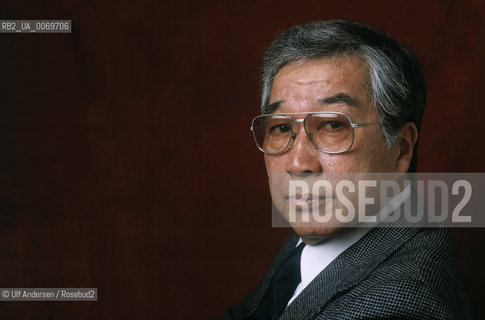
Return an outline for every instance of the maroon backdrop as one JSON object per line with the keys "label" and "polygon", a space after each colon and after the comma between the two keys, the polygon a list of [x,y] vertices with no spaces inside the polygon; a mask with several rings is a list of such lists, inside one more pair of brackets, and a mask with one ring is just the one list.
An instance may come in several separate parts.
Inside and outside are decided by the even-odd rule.
{"label": "maroon backdrop", "polygon": [[[262,154],[255,148],[249,129],[251,118],[258,114],[260,57],[276,32],[295,24],[333,18],[361,20],[379,28],[421,52],[430,91],[420,145],[419,170],[425,172],[485,172],[483,133],[483,33],[485,9],[482,1],[407,1],[400,4],[388,1],[267,1],[263,3],[216,1],[187,2],[167,1],[93,1],[46,1],[1,1],[0,12],[1,19],[73,19],[73,34],[0,34],[0,287],[98,287],[99,302],[0,302],[0,319],[50,318],[55,319],[215,319],[258,283],[290,230],[270,227],[270,203]],[[485,313],[480,309],[485,282],[484,233],[482,229],[453,230],[460,267],[477,316]]]}

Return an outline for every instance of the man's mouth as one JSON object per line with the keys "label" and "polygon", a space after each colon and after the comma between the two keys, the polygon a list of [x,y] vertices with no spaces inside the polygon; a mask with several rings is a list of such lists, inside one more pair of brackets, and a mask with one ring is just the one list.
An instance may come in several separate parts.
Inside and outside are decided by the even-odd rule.
{"label": "man's mouth", "polygon": [[327,197],[319,195],[308,194],[300,195],[302,194],[298,194],[294,196],[288,196],[285,198],[289,201],[289,205],[294,207],[295,209],[300,210],[310,209],[314,208],[318,206],[322,206],[325,202],[327,198]]}

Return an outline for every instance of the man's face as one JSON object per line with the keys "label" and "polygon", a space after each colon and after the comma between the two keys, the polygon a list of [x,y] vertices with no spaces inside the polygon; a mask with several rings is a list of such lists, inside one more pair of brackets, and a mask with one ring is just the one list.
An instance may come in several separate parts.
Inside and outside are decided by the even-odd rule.
{"label": "man's face", "polygon": [[[321,112],[328,111],[341,112],[349,115],[354,123],[368,123],[379,122],[380,118],[368,92],[368,66],[362,59],[356,56],[342,56],[314,60],[302,61],[290,64],[281,69],[275,77],[270,95],[270,103],[276,107],[273,113]],[[355,140],[351,149],[346,152],[338,154],[330,154],[324,153],[315,148],[309,140],[301,123],[295,123],[294,128],[296,137],[289,149],[282,154],[274,155],[265,154],[265,162],[271,187],[272,176],[284,174],[296,179],[304,173],[339,173],[392,172],[397,171],[396,163],[399,151],[397,147],[388,148],[379,125],[374,125],[355,129]],[[317,227],[293,227],[306,243],[313,243],[340,230],[341,226],[329,224],[324,224]],[[280,212],[284,211],[283,206],[288,204],[281,200],[282,195],[271,189],[273,201]],[[293,118],[303,118],[305,115],[294,115]]]}

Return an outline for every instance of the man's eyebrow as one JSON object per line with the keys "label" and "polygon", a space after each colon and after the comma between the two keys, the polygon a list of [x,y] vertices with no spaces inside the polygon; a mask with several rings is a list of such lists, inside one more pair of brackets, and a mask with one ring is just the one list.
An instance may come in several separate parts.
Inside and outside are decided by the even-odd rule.
{"label": "man's eyebrow", "polygon": [[[339,93],[325,98],[318,99],[317,102],[320,104],[329,104],[342,103],[355,107],[359,105],[359,100],[347,94],[343,93]],[[266,114],[267,113],[272,113],[277,109],[281,106],[280,105],[284,102],[284,100],[280,100],[267,105],[263,108]]]}
{"label": "man's eyebrow", "polygon": [[270,104],[269,104],[263,108],[266,114],[267,113],[272,113],[284,102],[283,100],[279,100],[279,101],[274,102]]}
{"label": "man's eyebrow", "polygon": [[319,99],[318,98],[318,102],[321,104],[329,104],[342,103],[346,104],[350,106],[354,106],[354,107],[359,105],[359,100],[344,93],[339,93],[325,98]]}

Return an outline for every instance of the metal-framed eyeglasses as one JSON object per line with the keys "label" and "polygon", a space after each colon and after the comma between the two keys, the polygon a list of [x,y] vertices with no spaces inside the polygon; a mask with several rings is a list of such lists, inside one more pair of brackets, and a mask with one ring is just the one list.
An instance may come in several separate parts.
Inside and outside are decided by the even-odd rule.
{"label": "metal-framed eyeglasses", "polygon": [[[307,112],[305,113],[288,113],[266,114],[255,117],[252,122],[251,128],[257,147],[266,154],[281,154],[288,150],[297,137],[294,126],[295,123],[303,123],[304,129],[311,144],[317,149],[324,153],[335,154],[346,152],[353,146],[355,139],[355,129],[368,126],[380,124],[382,122],[362,123],[353,123],[351,119],[347,114],[339,112]],[[291,118],[296,115],[305,115],[305,118]]]}

